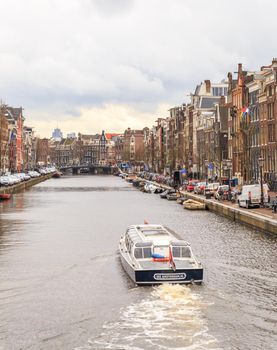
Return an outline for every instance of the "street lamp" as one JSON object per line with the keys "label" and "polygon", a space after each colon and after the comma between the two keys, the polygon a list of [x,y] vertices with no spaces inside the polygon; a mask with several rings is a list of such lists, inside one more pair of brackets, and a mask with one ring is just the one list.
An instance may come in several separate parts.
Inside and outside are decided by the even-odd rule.
{"label": "street lamp", "polygon": [[263,182],[263,172],[264,158],[260,157],[258,160],[260,171],[260,177],[261,193],[261,206],[265,205],[264,204],[264,199]]}
{"label": "street lamp", "polygon": [[206,160],[203,162],[205,163],[206,175],[206,186],[208,183],[208,168],[209,162],[210,161]]}
{"label": "street lamp", "polygon": [[229,184],[228,193],[228,200],[230,200],[231,194],[231,174],[232,160],[227,159],[229,160],[226,161],[226,165],[228,170],[228,186]]}

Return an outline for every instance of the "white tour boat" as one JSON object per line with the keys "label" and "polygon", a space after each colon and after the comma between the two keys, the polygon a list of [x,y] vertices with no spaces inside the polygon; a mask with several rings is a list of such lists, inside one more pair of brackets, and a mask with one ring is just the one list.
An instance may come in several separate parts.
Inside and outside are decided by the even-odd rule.
{"label": "white tour boat", "polygon": [[202,264],[198,262],[194,255],[188,242],[184,241],[173,232],[167,228],[161,225],[143,224],[145,225],[133,225],[128,228],[124,236],[120,238],[119,248],[122,265],[132,280],[137,284],[150,284],[173,283],[193,283],[191,282],[201,283],[203,279],[203,268]]}

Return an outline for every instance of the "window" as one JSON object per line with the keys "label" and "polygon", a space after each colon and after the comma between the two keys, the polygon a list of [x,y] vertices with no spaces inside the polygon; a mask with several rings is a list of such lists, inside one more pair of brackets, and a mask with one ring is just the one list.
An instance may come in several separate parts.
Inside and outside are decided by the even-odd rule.
{"label": "window", "polygon": [[270,142],[274,142],[275,140],[275,126],[274,124],[270,124],[269,126],[268,124],[268,141]]}
{"label": "window", "polygon": [[268,105],[267,103],[267,110],[268,118],[269,120],[273,119],[274,109],[274,105],[273,103],[269,103]]}
{"label": "window", "polygon": [[135,248],[134,251],[134,255],[136,259],[144,259],[151,258],[152,256],[152,252],[151,247],[147,247],[143,248]]}
{"label": "window", "polygon": [[172,253],[173,257],[180,258],[181,256],[181,248],[179,247],[172,247]]}
{"label": "window", "polygon": [[142,259],[143,257],[143,252],[142,248],[135,248],[134,253],[135,258],[138,259]]}
{"label": "window", "polygon": [[182,257],[185,258],[191,258],[191,251],[189,247],[182,247]]}
{"label": "window", "polygon": [[143,248],[143,254],[144,258],[151,258],[152,256],[152,251],[151,247],[145,247],[147,248]]}
{"label": "window", "polygon": [[215,96],[227,96],[227,87],[213,87],[212,90],[212,95]]}
{"label": "window", "polygon": [[172,249],[172,253],[173,257],[178,258],[191,258],[191,251],[189,247],[179,247],[173,246]]}

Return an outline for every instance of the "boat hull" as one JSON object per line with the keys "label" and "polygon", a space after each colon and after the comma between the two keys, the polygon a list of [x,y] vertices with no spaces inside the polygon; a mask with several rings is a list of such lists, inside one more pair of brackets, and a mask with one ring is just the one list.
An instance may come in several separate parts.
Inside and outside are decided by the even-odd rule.
{"label": "boat hull", "polygon": [[7,200],[11,198],[11,194],[0,194],[0,200]]}
{"label": "boat hull", "polygon": [[164,269],[156,270],[158,269],[148,270],[136,270],[125,258],[120,251],[120,256],[122,265],[124,269],[129,276],[133,281],[135,283],[139,285],[146,285],[170,283],[186,284],[193,283],[201,283],[203,280],[203,268],[187,269],[176,269],[175,271],[171,269]]}
{"label": "boat hull", "polygon": [[187,283],[185,284],[192,283],[199,283],[203,281],[203,268],[196,269],[176,269],[175,271],[171,270],[145,270],[135,271],[135,284],[152,284],[175,283]]}

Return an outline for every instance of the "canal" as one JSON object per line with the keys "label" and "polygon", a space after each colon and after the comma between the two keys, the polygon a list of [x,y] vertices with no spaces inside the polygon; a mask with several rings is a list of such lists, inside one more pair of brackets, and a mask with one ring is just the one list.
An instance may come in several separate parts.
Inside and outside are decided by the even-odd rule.
{"label": "canal", "polygon": [[[176,203],[160,199],[158,195],[143,194],[121,179],[113,176],[69,176],[40,183],[24,193],[15,194],[11,201],[0,203],[0,350],[39,349],[74,349],[78,350],[103,349],[264,349],[277,349],[277,236],[267,235],[247,228],[209,212],[186,211]],[[190,242],[195,253],[204,266],[205,279],[203,284],[190,286],[166,285],[155,287],[137,287],[130,281],[120,265],[117,249],[119,238],[129,224],[142,223],[145,218],[152,223],[162,223],[173,229]]]}

